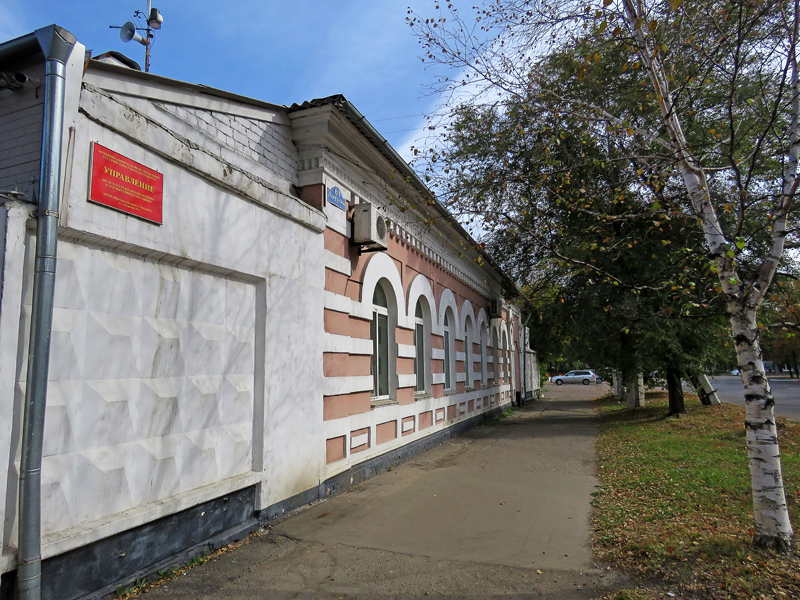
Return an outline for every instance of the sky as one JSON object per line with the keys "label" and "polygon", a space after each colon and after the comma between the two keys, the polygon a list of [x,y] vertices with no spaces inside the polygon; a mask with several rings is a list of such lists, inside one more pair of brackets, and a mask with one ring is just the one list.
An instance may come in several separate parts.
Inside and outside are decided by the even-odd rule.
{"label": "sky", "polygon": [[[286,105],[342,93],[405,158],[411,146],[424,133],[424,114],[434,111],[437,99],[425,87],[434,77],[419,58],[421,48],[406,21],[408,5],[425,15],[433,11],[435,0],[240,0],[213,3],[208,0],[152,0],[164,18],[163,28],[157,32],[151,52],[151,73],[191,83],[202,84],[276,104]],[[135,10],[147,11],[147,0],[124,2],[105,0],[0,0],[0,43],[53,23],[68,29],[95,56],[114,49],[144,66],[144,47],[135,42],[122,43],[117,27],[132,19]]]}

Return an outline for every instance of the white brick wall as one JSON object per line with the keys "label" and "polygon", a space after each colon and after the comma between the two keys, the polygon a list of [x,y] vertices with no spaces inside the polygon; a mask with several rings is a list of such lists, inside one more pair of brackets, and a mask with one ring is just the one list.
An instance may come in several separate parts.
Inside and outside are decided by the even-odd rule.
{"label": "white brick wall", "polygon": [[216,139],[219,143],[248,158],[263,165],[293,183],[297,184],[297,155],[291,139],[291,133],[288,127],[281,125],[218,112],[213,112],[171,104],[160,104],[162,108],[179,118],[194,128]]}
{"label": "white brick wall", "polygon": [[15,185],[20,192],[31,193],[31,180],[39,178],[41,139],[43,116],[43,89],[20,90],[15,92],[5,92],[0,98],[0,190],[14,189]]}

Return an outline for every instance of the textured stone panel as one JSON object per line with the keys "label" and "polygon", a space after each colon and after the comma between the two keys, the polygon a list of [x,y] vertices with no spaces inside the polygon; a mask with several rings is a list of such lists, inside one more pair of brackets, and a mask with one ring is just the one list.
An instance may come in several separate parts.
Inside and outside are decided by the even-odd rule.
{"label": "textured stone panel", "polygon": [[[45,535],[178,495],[252,470],[252,451],[256,292],[254,284],[62,240],[59,247],[43,466],[43,524]],[[24,290],[23,333],[29,330],[31,280]],[[17,395],[24,394],[26,366],[20,365]]]}

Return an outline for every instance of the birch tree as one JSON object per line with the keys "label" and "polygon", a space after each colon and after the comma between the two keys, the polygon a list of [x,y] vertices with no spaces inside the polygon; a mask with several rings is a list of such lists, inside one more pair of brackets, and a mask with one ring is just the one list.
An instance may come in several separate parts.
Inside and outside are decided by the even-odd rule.
{"label": "birch tree", "polygon": [[[659,184],[630,183],[627,189],[639,192],[638,211],[692,220],[703,239],[707,262],[730,323],[747,404],[745,426],[754,505],[754,546],[786,552],[795,545],[783,488],[773,397],[765,374],[760,343],[759,310],[785,256],[786,243],[797,243],[795,199],[799,180],[797,169],[800,134],[797,55],[798,0],[701,0],[685,4],[680,0],[601,0],[597,2],[526,0],[495,0],[466,18],[451,4],[435,3],[434,17],[408,16],[423,46],[426,62],[447,66],[437,88],[454,106],[495,104],[509,98],[564,119],[563,126],[577,127],[589,135],[605,132],[636,171],[661,171]],[[490,212],[499,197],[448,196],[452,207],[471,208],[493,227],[510,223],[508,217]],[[427,155],[434,181],[444,163],[447,176],[470,171],[449,157],[447,144],[436,143]],[[683,192],[667,213],[659,198],[661,190],[679,186]],[[554,200],[553,189],[542,183],[537,203]],[[430,127],[448,130],[449,111]],[[553,65],[559,65],[561,77],[544,76]]]}

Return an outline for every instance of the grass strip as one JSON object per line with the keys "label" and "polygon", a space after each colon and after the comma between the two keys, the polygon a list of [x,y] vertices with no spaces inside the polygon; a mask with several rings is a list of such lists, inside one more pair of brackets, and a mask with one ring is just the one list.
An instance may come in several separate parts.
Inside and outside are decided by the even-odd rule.
{"label": "grass strip", "polygon": [[[686,395],[687,414],[669,418],[666,392],[648,392],[645,407],[630,412],[610,396],[596,401],[601,424],[597,444],[598,466],[602,487],[594,496],[593,531],[595,558],[660,588],[651,594],[631,590],[618,592],[614,598],[672,598],[725,600],[751,598],[763,599],[800,598],[800,561],[796,555],[786,556],[752,550],[752,501],[744,431],[744,408],[728,405],[705,407],[694,396]],[[800,422],[778,419],[784,479],[793,526],[798,533],[798,502],[800,498]]]}

